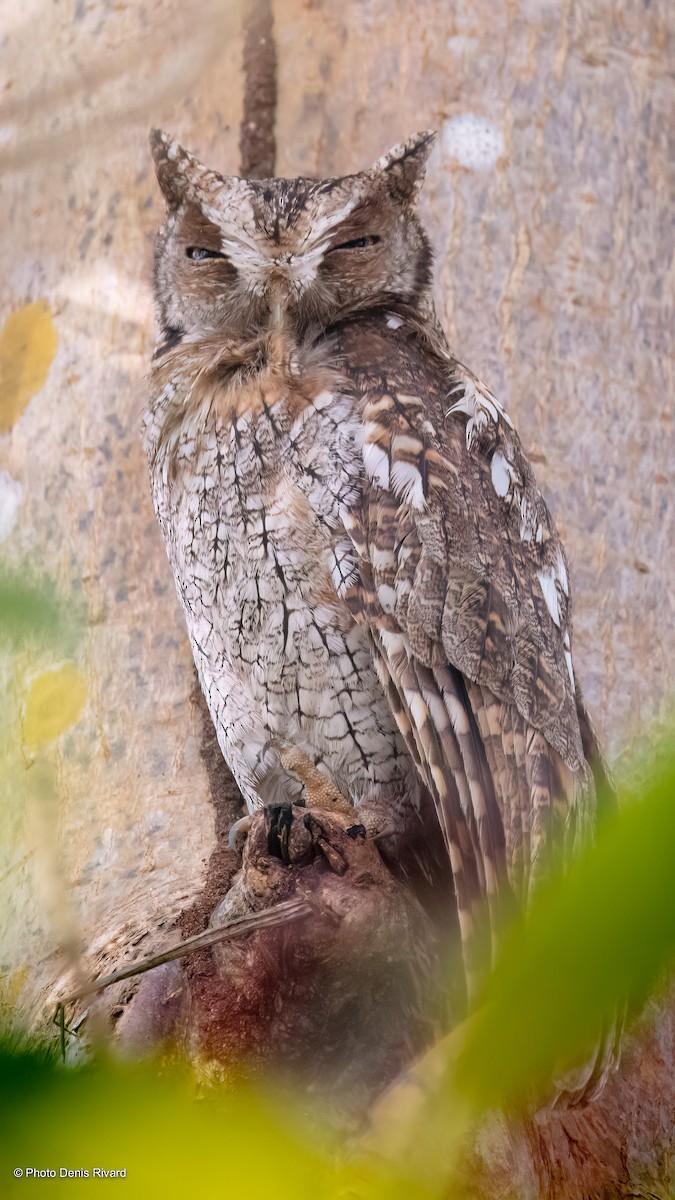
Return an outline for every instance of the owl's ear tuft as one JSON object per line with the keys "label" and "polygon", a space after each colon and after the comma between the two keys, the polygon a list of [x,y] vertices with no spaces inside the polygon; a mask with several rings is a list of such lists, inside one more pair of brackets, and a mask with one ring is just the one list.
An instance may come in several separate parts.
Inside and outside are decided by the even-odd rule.
{"label": "owl's ear tuft", "polygon": [[177,141],[159,129],[151,129],[149,140],[158,182],[169,206],[174,207],[193,199],[195,195],[214,175]]}
{"label": "owl's ear tuft", "polygon": [[431,130],[415,134],[404,143],[395,145],[376,162],[372,169],[373,174],[385,179],[392,194],[398,199],[407,203],[415,203],[424,179],[426,163],[436,138],[436,131]]}

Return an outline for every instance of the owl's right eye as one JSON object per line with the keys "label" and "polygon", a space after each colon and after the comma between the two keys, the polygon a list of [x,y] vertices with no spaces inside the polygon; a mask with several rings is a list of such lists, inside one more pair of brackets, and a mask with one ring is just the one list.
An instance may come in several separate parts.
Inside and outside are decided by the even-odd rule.
{"label": "owl's right eye", "polygon": [[381,239],[379,235],[368,235],[352,239],[348,241],[332,247],[330,252],[365,248],[379,243]]}
{"label": "owl's right eye", "polygon": [[226,256],[220,252],[204,248],[194,247],[188,247],[186,250],[186,256],[194,261],[202,261],[211,258],[223,258]]}

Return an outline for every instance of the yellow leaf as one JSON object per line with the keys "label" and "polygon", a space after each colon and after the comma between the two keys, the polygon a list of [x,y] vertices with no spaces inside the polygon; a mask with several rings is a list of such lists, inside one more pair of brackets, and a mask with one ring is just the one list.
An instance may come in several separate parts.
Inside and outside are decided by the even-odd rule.
{"label": "yellow leaf", "polygon": [[41,300],[22,307],[8,317],[0,335],[0,434],[9,431],[20,417],[31,398],[42,389],[57,349],[58,341],[57,333],[46,301]]}
{"label": "yellow leaf", "polygon": [[86,699],[87,688],[84,676],[73,664],[66,664],[60,667],[44,672],[33,681],[26,697],[23,727],[24,742],[27,747],[33,749],[42,744],[52,741],[78,720]]}
{"label": "yellow leaf", "polygon": [[15,1010],[18,999],[29,978],[29,970],[27,966],[22,966],[5,974],[0,981],[0,1012],[3,1023],[7,1025],[7,1018],[12,1016]]}

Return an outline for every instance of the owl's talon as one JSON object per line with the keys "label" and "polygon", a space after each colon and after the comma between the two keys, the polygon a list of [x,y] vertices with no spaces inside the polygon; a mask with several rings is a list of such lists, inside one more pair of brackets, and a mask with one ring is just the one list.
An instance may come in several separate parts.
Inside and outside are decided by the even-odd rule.
{"label": "owl's talon", "polygon": [[239,835],[243,834],[247,836],[251,828],[253,819],[251,815],[247,815],[237,820],[230,828],[228,838],[228,847],[233,850],[239,850],[237,842]]}

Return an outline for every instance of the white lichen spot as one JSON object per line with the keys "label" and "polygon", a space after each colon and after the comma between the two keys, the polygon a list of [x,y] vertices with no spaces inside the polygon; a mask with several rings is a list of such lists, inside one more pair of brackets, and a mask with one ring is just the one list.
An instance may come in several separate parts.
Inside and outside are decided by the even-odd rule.
{"label": "white lichen spot", "polygon": [[553,572],[549,571],[538,572],[538,578],[546,605],[553,621],[559,628],[561,621],[557,591]]}
{"label": "white lichen spot", "polygon": [[22,485],[5,470],[0,470],[0,541],[6,540],[13,530],[17,522],[20,508],[23,501],[24,494]]}
{"label": "white lichen spot", "polygon": [[446,44],[447,48],[455,58],[460,58],[469,53],[475,51],[477,40],[475,37],[458,35],[448,37]]}
{"label": "white lichen spot", "polygon": [[451,118],[443,123],[441,134],[441,148],[446,158],[454,159],[467,169],[474,170],[487,170],[493,168],[504,151],[504,139],[502,131],[492,121],[473,113],[466,113]]}

